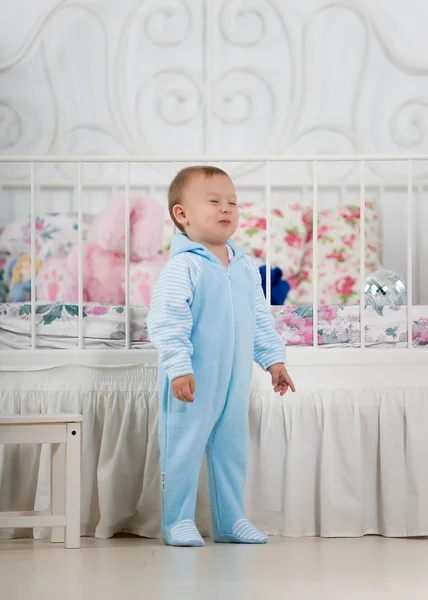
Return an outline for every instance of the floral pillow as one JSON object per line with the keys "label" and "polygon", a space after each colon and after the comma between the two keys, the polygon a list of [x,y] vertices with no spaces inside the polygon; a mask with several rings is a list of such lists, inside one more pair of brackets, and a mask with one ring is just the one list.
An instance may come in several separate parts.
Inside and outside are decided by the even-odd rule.
{"label": "floral pillow", "polygon": [[[271,262],[273,267],[279,267],[283,272],[283,278],[292,280],[299,273],[304,255],[306,232],[304,220],[304,209],[299,203],[279,209],[277,208],[272,209],[271,218]],[[248,203],[240,205],[240,222],[233,239],[248,251],[259,265],[266,263],[266,207]]]}
{"label": "floral pillow", "polygon": [[[360,246],[360,207],[355,205],[351,205],[320,211],[318,221],[318,299],[320,305],[335,304],[359,304],[360,258],[359,254]],[[312,274],[313,270],[312,253],[312,214],[306,215],[307,231],[307,240],[302,267],[294,289],[290,293],[287,299],[287,304],[312,304]],[[381,264],[380,254],[381,246],[380,221],[374,201],[367,201],[365,219],[365,242],[366,248],[365,257],[366,275],[380,268]]]}
{"label": "floral pillow", "polygon": [[[304,254],[307,231],[304,220],[306,210],[299,203],[279,209],[272,209],[271,223],[272,243],[271,262],[273,267],[279,266],[282,270],[284,279],[289,278],[292,283],[299,273]],[[234,241],[247,250],[259,265],[266,264],[266,210],[264,206],[252,203],[239,204],[240,212],[240,219],[237,231],[233,237]],[[173,232],[173,223],[168,214],[165,218],[164,225],[164,239],[163,248],[165,252],[169,250]]]}
{"label": "floral pillow", "polygon": [[[77,237],[78,224],[77,213],[70,213],[52,214],[46,213],[36,217],[35,225],[36,237],[36,254],[43,260],[54,254],[66,256],[73,245],[77,243]],[[8,256],[8,263],[13,259],[31,253],[31,231],[30,218],[10,222],[4,229],[0,237],[0,255]],[[83,218],[83,239],[87,238],[88,230],[93,217],[85,214]],[[7,264],[3,265],[5,281],[8,277]]]}
{"label": "floral pillow", "polygon": [[[271,262],[273,267],[279,266],[283,272],[283,279],[289,279],[291,286],[298,275],[304,255],[307,232],[304,220],[307,209],[298,204],[278,209],[272,209],[271,223],[272,243]],[[264,206],[251,203],[240,204],[240,219],[237,231],[233,237],[234,241],[247,250],[259,265],[266,264],[266,210]],[[165,252],[169,250],[173,232],[173,223],[168,214],[165,218],[164,225],[164,239],[163,248]]]}

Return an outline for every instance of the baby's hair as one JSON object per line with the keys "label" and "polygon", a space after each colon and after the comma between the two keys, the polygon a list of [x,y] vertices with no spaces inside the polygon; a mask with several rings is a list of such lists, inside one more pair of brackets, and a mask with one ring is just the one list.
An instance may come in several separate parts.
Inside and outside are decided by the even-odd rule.
{"label": "baby's hair", "polygon": [[193,166],[185,168],[179,171],[172,181],[169,188],[168,195],[168,207],[171,218],[178,229],[184,233],[184,228],[176,220],[173,213],[174,206],[181,203],[182,192],[193,176],[198,175],[203,175],[206,177],[212,177],[215,175],[229,176],[225,171],[217,167],[201,165],[202,166]]}

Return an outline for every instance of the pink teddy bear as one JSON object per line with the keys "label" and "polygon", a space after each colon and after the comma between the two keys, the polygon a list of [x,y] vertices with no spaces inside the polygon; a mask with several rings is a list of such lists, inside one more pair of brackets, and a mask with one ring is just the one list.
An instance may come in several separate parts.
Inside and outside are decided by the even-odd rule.
{"label": "pink teddy bear", "polygon": [[[94,221],[89,232],[89,240],[82,243],[83,300],[108,304],[125,304],[125,195],[113,199]],[[159,204],[151,199],[133,195],[129,200],[130,218],[130,303],[134,305],[146,304],[150,303],[153,286],[165,262],[165,257],[161,253],[163,234],[163,209]],[[66,259],[53,257],[44,262],[39,273],[37,284],[37,300],[77,302],[78,294],[78,248],[76,244]]]}

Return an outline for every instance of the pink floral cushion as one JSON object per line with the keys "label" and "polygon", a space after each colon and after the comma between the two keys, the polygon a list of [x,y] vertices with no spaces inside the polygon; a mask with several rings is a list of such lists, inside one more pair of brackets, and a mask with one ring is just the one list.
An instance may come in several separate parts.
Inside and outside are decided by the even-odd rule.
{"label": "pink floral cushion", "polygon": [[[271,218],[271,262],[274,267],[278,266],[283,270],[283,279],[291,279],[299,274],[304,254],[306,237],[307,233],[303,218],[304,210],[300,204],[272,209]],[[266,207],[249,203],[240,205],[240,220],[238,228],[234,236],[234,240],[248,251],[259,265],[266,263]]]}
{"label": "pink floral cushion", "polygon": [[[359,304],[360,258],[359,254],[360,246],[360,207],[353,205],[320,211],[318,225],[318,299],[320,305],[347,304]],[[305,221],[307,225],[307,240],[302,267],[300,272],[287,299],[287,304],[301,304],[306,305],[312,303],[312,280],[313,274],[312,251],[312,215],[310,211],[305,214]],[[374,201],[366,201],[365,253],[366,275],[381,267],[380,251],[381,245],[380,224],[376,206]]]}
{"label": "pink floral cushion", "polygon": [[[283,272],[283,278],[294,280],[299,273],[304,254],[307,229],[304,220],[305,209],[298,203],[279,209],[272,209],[271,225],[272,239],[272,247],[271,260],[272,266],[279,266]],[[240,211],[240,219],[237,231],[233,237],[234,241],[247,250],[259,265],[266,264],[266,210],[264,206],[252,203],[244,203],[239,205]],[[173,232],[173,224],[168,213],[165,217],[163,250],[169,250]]]}

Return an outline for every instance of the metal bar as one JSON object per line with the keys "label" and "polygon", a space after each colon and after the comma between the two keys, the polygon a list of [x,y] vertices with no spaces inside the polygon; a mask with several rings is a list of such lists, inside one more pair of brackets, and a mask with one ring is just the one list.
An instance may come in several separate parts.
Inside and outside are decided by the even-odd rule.
{"label": "metal bar", "polygon": [[130,308],[129,304],[130,292],[129,288],[130,276],[130,206],[129,199],[130,177],[130,165],[127,161],[126,166],[125,197],[125,346],[128,351],[130,348]]}
{"label": "metal bar", "polygon": [[[382,183],[379,188],[379,200],[380,212],[382,216],[383,214],[384,209],[385,191],[385,187]],[[380,253],[381,265],[383,262],[383,258],[384,248],[382,243],[381,246]],[[384,231],[380,231],[379,234],[382,240],[384,239],[383,232]],[[381,228],[383,228],[383,219],[379,226]]]}
{"label": "metal bar", "polygon": [[211,105],[212,89],[212,69],[213,45],[213,29],[212,25],[215,21],[212,12],[212,4],[209,0],[203,3],[203,66],[204,72],[203,77],[204,87],[203,110],[203,151],[205,155],[209,152],[210,142],[209,136],[211,129],[211,117],[212,109]]}
{"label": "metal bar", "polygon": [[427,221],[428,217],[428,190],[421,190],[418,207],[418,213],[420,220],[418,229],[419,249],[420,251],[418,263],[418,270],[417,274],[420,294],[417,299],[418,305],[428,302],[428,279],[425,279],[426,269],[426,257],[428,254],[428,241],[424,232],[424,225]]}
{"label": "metal bar", "polygon": [[[384,161],[397,162],[410,160],[417,161],[428,161],[428,154],[417,154],[413,155],[403,154],[329,154],[321,155],[242,155],[226,157],[217,155],[209,156],[186,156],[180,157],[180,162],[189,162],[198,164],[221,161],[230,162],[262,163],[267,161],[284,163],[289,162],[357,162],[362,161],[379,162]],[[85,163],[124,163],[128,162],[139,163],[158,163],[173,162],[177,157],[171,156],[155,157],[151,156],[143,157],[139,155],[126,157],[120,156],[98,156],[78,155],[68,156],[34,155],[28,156],[6,155],[1,157],[0,162],[19,163]]]}
{"label": "metal bar", "polygon": [[413,271],[417,274],[414,283],[416,298],[416,304],[421,304],[421,300],[422,288],[421,284],[423,280],[424,276],[422,269],[424,265],[422,263],[421,258],[422,254],[421,245],[421,235],[423,219],[418,219],[418,212],[422,213],[422,202],[423,186],[418,185],[416,192],[416,202],[413,203],[414,213],[414,221],[413,219],[415,233],[414,238],[413,255],[414,259],[413,266]]}
{"label": "metal bar", "polygon": [[407,343],[408,349],[413,349],[413,326],[412,315],[413,293],[413,183],[412,160],[408,160],[408,180],[407,203]]}
{"label": "metal bar", "polygon": [[77,201],[78,223],[78,344],[79,350],[83,350],[83,222],[82,199],[82,163],[78,163],[77,176]]}
{"label": "metal bar", "polygon": [[36,202],[35,179],[35,166],[34,162],[31,162],[30,167],[30,224],[31,248],[30,252],[31,262],[31,349],[36,350]]}
{"label": "metal bar", "polygon": [[269,161],[267,161],[265,167],[265,191],[266,213],[266,298],[267,304],[270,310],[271,304],[271,240],[271,169],[271,165]]}
{"label": "metal bar", "polygon": [[313,163],[313,197],[312,201],[313,207],[313,238],[312,236],[313,244],[313,347],[318,349],[318,164],[316,160]]}
{"label": "metal bar", "polygon": [[[7,223],[9,220],[13,220],[13,212],[12,214],[12,218],[9,217],[10,213],[5,217],[6,202],[3,200],[3,196],[4,190],[2,182],[0,180],[0,206],[2,210],[1,214],[0,212],[1,217],[1,221],[0,222],[3,221],[4,218]],[[8,207],[10,210],[11,206],[11,203],[10,202]]]}
{"label": "metal bar", "polygon": [[361,160],[360,167],[360,346],[363,350],[365,347],[365,296],[364,292],[365,282],[365,258],[366,254],[365,241],[365,230],[366,226],[365,217],[365,181],[364,177],[365,173],[365,162]]}
{"label": "metal bar", "polygon": [[[403,182],[385,183],[374,182],[366,181],[366,191],[370,188],[377,190],[382,186],[387,190],[407,190],[408,183],[407,179]],[[119,181],[106,181],[104,182],[85,182],[85,189],[104,190],[111,190],[112,187],[120,187],[124,183]],[[74,182],[64,183],[55,183],[44,181],[46,182],[38,182],[38,189],[42,192],[44,188],[51,190],[74,190]],[[170,182],[164,182],[153,181],[144,183],[133,183],[133,189],[146,190],[150,193],[150,188],[160,189],[169,187]],[[301,181],[296,180],[285,183],[287,184],[271,182],[271,189],[291,189],[298,188],[303,189],[308,186],[307,181]],[[29,184],[24,181],[18,181],[0,180],[0,186],[5,190],[16,188],[26,190]],[[240,189],[259,190],[264,188],[264,183],[248,183],[239,181],[234,184]],[[343,184],[339,181],[331,181],[325,180],[318,185],[318,189],[339,189]],[[346,190],[354,190],[359,189],[360,183],[346,183]],[[421,191],[428,191],[428,181],[425,182],[421,181],[418,184]]]}

